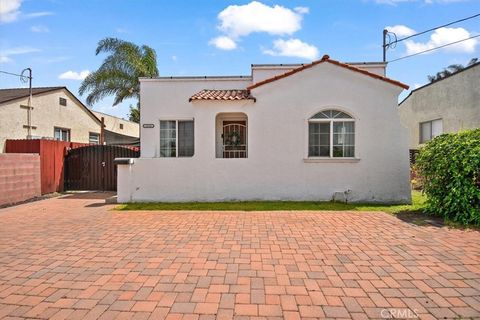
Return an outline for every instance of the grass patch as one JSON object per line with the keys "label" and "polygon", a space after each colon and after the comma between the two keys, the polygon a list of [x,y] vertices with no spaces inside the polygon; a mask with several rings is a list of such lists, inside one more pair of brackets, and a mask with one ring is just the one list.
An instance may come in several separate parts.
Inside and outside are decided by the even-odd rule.
{"label": "grass patch", "polygon": [[120,205],[115,208],[117,210],[147,210],[170,211],[301,211],[305,210],[320,211],[381,211],[394,214],[402,212],[419,212],[423,209],[426,197],[417,191],[413,191],[412,196],[412,205],[395,205],[373,204],[344,203],[336,202],[293,201],[255,201],[233,202],[201,202],[169,203],[165,202],[159,203],[129,203]]}

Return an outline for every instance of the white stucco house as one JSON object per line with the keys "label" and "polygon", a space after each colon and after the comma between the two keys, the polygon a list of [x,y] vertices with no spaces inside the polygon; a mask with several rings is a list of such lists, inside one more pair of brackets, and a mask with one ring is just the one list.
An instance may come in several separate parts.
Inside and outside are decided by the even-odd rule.
{"label": "white stucco house", "polygon": [[320,200],[345,199],[350,202],[409,203],[410,199],[408,144],[407,130],[400,123],[397,107],[398,96],[407,85],[385,77],[385,65],[381,63],[342,63],[325,56],[321,59],[310,64],[268,65],[253,65],[250,76],[196,77],[165,77],[141,79],[141,157],[124,161],[118,168],[118,202],[173,201],[282,200]]}

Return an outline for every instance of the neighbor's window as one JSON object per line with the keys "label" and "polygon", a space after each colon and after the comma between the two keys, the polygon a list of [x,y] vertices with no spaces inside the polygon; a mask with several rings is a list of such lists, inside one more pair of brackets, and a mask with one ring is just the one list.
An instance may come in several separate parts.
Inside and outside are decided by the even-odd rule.
{"label": "neighbor's window", "polygon": [[67,100],[64,98],[60,97],[59,100],[59,104],[62,106],[67,106]]}
{"label": "neighbor's window", "polygon": [[160,123],[160,157],[192,157],[194,153],[194,120],[162,120]]}
{"label": "neighbor's window", "polygon": [[123,127],[123,124],[119,124],[119,128],[122,129],[123,129],[124,125]]}
{"label": "neighbor's window", "polygon": [[355,156],[355,123],[353,118],[349,115],[343,112],[335,110],[325,110],[314,115],[309,121],[308,134],[308,157],[326,157],[335,158],[346,157],[350,158]]}
{"label": "neighbor's window", "polygon": [[100,134],[96,133],[89,133],[89,143],[92,144],[99,144],[100,142]]}
{"label": "neighbor's window", "polygon": [[68,141],[70,141],[70,129],[60,128],[55,127],[54,130],[54,136],[55,140]]}
{"label": "neighbor's window", "polygon": [[424,143],[430,140],[443,133],[443,123],[442,119],[439,119],[430,121],[420,123],[420,143]]}

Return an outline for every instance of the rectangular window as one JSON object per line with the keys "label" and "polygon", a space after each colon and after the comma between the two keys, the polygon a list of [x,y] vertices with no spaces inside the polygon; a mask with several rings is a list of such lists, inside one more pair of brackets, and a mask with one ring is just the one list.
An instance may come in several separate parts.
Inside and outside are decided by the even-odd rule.
{"label": "rectangular window", "polygon": [[354,122],[333,122],[333,150],[332,157],[354,157],[354,142],[355,137],[354,128]]}
{"label": "rectangular window", "polygon": [[330,157],[330,123],[309,123],[309,157]]}
{"label": "rectangular window", "polygon": [[70,141],[70,129],[61,128],[55,127],[54,130],[54,136],[55,140],[66,141]]}
{"label": "rectangular window", "polygon": [[162,120],[160,123],[160,157],[192,157],[194,153],[194,120]]}
{"label": "rectangular window", "polygon": [[192,157],[194,153],[194,125],[193,121],[178,121],[178,157]]}
{"label": "rectangular window", "polygon": [[123,129],[123,124],[119,124],[119,128],[122,129]]}
{"label": "rectangular window", "polygon": [[60,97],[59,100],[59,104],[62,106],[67,106],[67,100],[64,98]]}
{"label": "rectangular window", "polygon": [[424,143],[430,140],[443,133],[443,123],[442,119],[439,119],[430,121],[420,123],[420,143]]}
{"label": "rectangular window", "polygon": [[308,157],[355,157],[355,123],[352,121],[330,121],[328,122],[309,122],[309,144]]}
{"label": "rectangular window", "polygon": [[89,133],[89,143],[92,144],[99,144],[100,142],[100,134],[96,133]]}

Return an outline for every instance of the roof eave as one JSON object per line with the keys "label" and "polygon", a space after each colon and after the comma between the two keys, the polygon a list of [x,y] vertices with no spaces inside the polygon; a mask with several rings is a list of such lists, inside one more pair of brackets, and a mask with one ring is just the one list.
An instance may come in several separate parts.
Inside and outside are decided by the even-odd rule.
{"label": "roof eave", "polygon": [[408,90],[409,86],[398,81],[385,77],[379,75],[345,63],[340,62],[336,60],[330,59],[329,55],[324,55],[321,59],[313,62],[309,64],[303,65],[300,67],[289,71],[283,74],[272,77],[253,84],[247,87],[248,90],[251,90],[274,81],[284,78],[312,67],[319,64],[327,62],[356,72],[364,74],[373,78],[387,82],[394,85],[402,87],[404,89]]}

